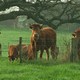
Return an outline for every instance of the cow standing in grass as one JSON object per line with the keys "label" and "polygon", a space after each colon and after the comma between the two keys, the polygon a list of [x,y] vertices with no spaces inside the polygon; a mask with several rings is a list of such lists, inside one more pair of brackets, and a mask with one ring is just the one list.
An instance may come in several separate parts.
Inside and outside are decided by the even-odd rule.
{"label": "cow standing in grass", "polygon": [[47,55],[46,59],[47,58],[48,61],[49,59],[49,47],[51,50],[51,55],[53,59],[58,55],[55,53],[56,43],[56,34],[55,30],[50,27],[41,28],[43,27],[38,24],[33,24],[31,25],[30,26],[31,30],[32,28],[31,42],[33,53],[35,58],[36,56],[37,51],[41,50],[40,51],[40,59],[42,59],[42,56],[45,49],[46,51]]}

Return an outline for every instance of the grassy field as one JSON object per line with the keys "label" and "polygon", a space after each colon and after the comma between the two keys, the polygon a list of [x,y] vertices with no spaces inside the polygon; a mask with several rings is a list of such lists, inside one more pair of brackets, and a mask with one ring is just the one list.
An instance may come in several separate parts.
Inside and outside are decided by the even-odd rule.
{"label": "grassy field", "polygon": [[35,61],[36,60],[32,61],[26,61],[25,63],[21,63],[20,65],[19,61],[9,62],[8,59],[7,55],[8,45],[13,44],[18,44],[18,41],[19,37],[23,37],[23,43],[29,44],[30,43],[30,39],[31,31],[26,29],[17,29],[9,28],[5,27],[7,28],[2,28],[0,27],[1,34],[0,35],[0,41],[2,45],[2,57],[0,57],[0,80],[79,80],[80,78],[80,63],[78,62],[76,62],[72,63],[68,61],[68,62],[63,61],[60,59],[64,57],[62,55],[66,53],[66,47],[65,42],[68,43],[71,41],[71,36],[70,32],[65,32],[57,31],[57,45],[59,46],[60,50],[59,57],[58,55],[58,60],[55,60],[57,61],[51,59],[48,61],[45,60],[45,53],[43,59],[44,60],[39,60],[39,59]]}
{"label": "grassy field", "polygon": [[19,64],[21,63],[14,61],[16,62],[10,63],[12,62],[7,61],[7,58],[0,58],[0,80],[80,80],[80,63],[68,63],[54,62],[50,60],[50,61],[41,60],[33,61],[26,61],[28,62],[24,63]]}

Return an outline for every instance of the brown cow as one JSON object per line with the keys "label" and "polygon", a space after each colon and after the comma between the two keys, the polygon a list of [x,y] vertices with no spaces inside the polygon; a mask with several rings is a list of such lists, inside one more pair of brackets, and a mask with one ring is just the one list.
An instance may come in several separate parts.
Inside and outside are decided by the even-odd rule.
{"label": "brown cow", "polygon": [[77,38],[80,37],[80,28],[79,28],[73,32],[72,35]]}
{"label": "brown cow", "polygon": [[40,57],[41,59],[44,51],[45,50],[46,50],[47,56],[48,61],[49,59],[49,49],[50,47],[51,51],[52,58],[55,58],[56,53],[55,55],[56,41],[56,34],[55,30],[49,27],[42,28],[39,24],[33,24],[29,27],[32,29],[31,42],[33,53],[35,58],[36,56],[36,51],[39,51],[40,49],[41,54],[40,52]]}
{"label": "brown cow", "polygon": [[10,61],[15,61],[13,60],[18,59],[18,51],[16,45],[10,45],[8,49],[8,56]]}
{"label": "brown cow", "polygon": [[80,28],[76,29],[72,34],[72,35],[74,38],[78,38],[78,46],[77,44],[78,50],[78,57],[80,61]]}
{"label": "brown cow", "polygon": [[[19,58],[20,56],[19,51],[20,51],[19,47],[21,46],[18,45],[10,45],[8,49],[8,56],[10,61],[14,61],[14,60]],[[25,58],[27,57],[27,46],[24,44],[22,44],[22,54],[23,52],[22,57]]]}

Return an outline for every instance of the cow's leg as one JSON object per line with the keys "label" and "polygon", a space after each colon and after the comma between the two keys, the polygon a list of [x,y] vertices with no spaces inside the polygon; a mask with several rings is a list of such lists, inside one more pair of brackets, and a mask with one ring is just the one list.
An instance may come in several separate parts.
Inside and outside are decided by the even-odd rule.
{"label": "cow's leg", "polygon": [[33,44],[32,48],[33,56],[36,60],[36,55],[37,51],[35,46]]}
{"label": "cow's leg", "polygon": [[47,53],[46,59],[49,60],[49,51],[50,50],[46,49],[46,53]]}
{"label": "cow's leg", "polygon": [[37,49],[36,42],[33,42],[32,47],[34,58],[37,59]]}
{"label": "cow's leg", "polygon": [[51,55],[53,59],[54,59],[56,55],[55,54],[55,46],[53,44],[51,47]]}
{"label": "cow's leg", "polygon": [[41,50],[40,55],[40,59],[42,59],[42,57],[44,50],[45,42],[43,38],[42,41],[42,42],[40,46],[41,46],[40,52]]}
{"label": "cow's leg", "polygon": [[44,50],[41,50],[40,55],[40,59],[42,59],[42,57]]}

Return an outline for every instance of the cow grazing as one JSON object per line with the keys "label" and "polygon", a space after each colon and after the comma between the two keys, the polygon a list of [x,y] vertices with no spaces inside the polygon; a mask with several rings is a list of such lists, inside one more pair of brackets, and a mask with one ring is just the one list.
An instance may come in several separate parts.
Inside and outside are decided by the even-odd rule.
{"label": "cow grazing", "polygon": [[[14,61],[14,60],[19,58],[20,56],[19,52],[20,50],[20,46],[18,45],[10,45],[8,49],[8,56],[10,61]],[[22,44],[22,58],[25,58],[26,60],[27,54],[27,46],[24,44]]]}
{"label": "cow grazing", "polygon": [[16,45],[10,45],[8,49],[8,57],[10,61],[15,61],[13,60],[18,59],[18,51]]}
{"label": "cow grazing", "polygon": [[52,58],[55,58],[56,52],[55,54],[56,42],[56,34],[55,30],[50,27],[41,28],[43,27],[38,24],[33,24],[29,27],[32,29],[31,42],[33,53],[35,58],[36,56],[36,52],[40,50],[40,59],[42,59],[42,57],[44,50],[46,50],[47,56],[46,58],[49,60],[49,49],[50,47],[51,51]]}

